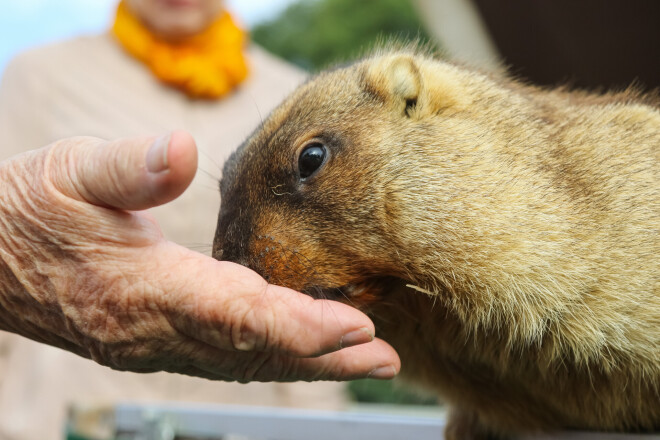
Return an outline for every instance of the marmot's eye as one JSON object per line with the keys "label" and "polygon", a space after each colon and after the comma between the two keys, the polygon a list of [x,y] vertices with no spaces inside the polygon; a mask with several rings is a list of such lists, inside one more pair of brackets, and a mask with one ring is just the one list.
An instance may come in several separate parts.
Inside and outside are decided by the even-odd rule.
{"label": "marmot's eye", "polygon": [[327,155],[327,151],[325,146],[318,142],[313,142],[309,144],[302,150],[298,159],[298,164],[299,174],[302,179],[304,179],[310,176],[321,167],[324,162]]}

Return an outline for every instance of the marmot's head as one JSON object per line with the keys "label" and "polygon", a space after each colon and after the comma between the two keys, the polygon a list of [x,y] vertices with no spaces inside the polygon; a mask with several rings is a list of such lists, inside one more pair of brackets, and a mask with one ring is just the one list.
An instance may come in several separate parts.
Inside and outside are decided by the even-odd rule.
{"label": "marmot's head", "polygon": [[213,249],[214,258],[237,262],[255,270],[269,281],[321,297],[359,297],[365,301],[377,295],[382,287],[394,278],[407,279],[407,253],[422,251],[410,248],[409,241],[419,242],[418,226],[410,225],[410,204],[426,212],[423,179],[438,172],[423,143],[426,137],[433,137],[433,127],[419,128],[426,120],[460,105],[450,80],[442,87],[432,87],[424,82],[429,70],[439,68],[435,64],[406,53],[385,55],[321,74],[302,86],[278,108],[269,117],[230,158],[225,165],[221,185],[221,208]]}

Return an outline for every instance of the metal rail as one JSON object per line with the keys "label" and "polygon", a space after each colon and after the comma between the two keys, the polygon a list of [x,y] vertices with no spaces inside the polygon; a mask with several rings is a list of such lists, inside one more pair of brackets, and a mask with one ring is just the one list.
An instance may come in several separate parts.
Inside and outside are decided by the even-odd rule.
{"label": "metal rail", "polygon": [[218,439],[239,436],[253,440],[403,440],[441,440],[445,421],[437,418],[341,412],[327,412],[292,409],[252,407],[210,406],[152,405],[145,406],[126,404],[115,407],[115,428],[119,436],[137,432],[139,440],[171,440],[178,436]]}
{"label": "metal rail", "polygon": [[[276,408],[202,405],[163,404],[149,405],[122,404],[115,407],[114,420],[118,440],[173,440],[178,437],[221,440],[239,439],[246,440],[442,440],[445,421],[438,417],[416,417],[397,415],[354,412],[330,412]],[[563,433],[528,436],[521,440],[660,440],[660,434],[628,434],[581,432],[567,432]]]}

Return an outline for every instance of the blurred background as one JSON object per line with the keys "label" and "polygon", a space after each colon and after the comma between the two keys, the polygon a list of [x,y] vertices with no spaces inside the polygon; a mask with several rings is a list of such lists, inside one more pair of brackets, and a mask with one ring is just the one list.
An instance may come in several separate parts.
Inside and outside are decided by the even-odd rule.
{"label": "blurred background", "polygon": [[[252,40],[270,51],[308,70],[316,70],[335,62],[352,58],[362,53],[382,37],[396,37],[406,39],[421,37],[425,42],[429,39],[419,20],[416,11],[408,0],[370,0],[357,2],[349,0],[228,0],[225,5],[235,14],[242,25],[251,31]],[[114,17],[117,0],[3,0],[3,12],[0,16],[0,73],[12,57],[23,50],[85,34],[93,34],[107,31]]]}
{"label": "blurred background", "polygon": [[[566,84],[584,88],[624,88],[634,82],[648,90],[660,86],[660,4],[654,0],[583,0],[579,2],[564,0],[549,2],[514,0],[495,2],[483,0],[227,0],[226,5],[250,32],[253,41],[275,54],[309,71],[313,71],[334,63],[350,60],[364,53],[377,42],[388,38],[429,40],[448,55],[484,68],[507,67],[510,72],[542,85]],[[112,22],[117,0],[2,0],[3,12],[0,16],[0,73],[12,56],[24,49],[80,35],[104,32]]]}
{"label": "blurred background", "polygon": [[[93,34],[106,31],[112,23],[118,0],[2,0],[2,14],[0,14],[0,73],[11,57],[25,49],[66,39],[84,34]],[[226,2],[248,28],[274,17],[294,0],[232,0]]]}

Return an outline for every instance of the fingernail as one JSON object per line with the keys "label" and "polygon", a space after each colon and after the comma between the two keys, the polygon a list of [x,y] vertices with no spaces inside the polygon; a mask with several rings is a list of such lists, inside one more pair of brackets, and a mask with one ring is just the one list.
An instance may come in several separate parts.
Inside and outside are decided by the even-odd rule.
{"label": "fingernail", "polygon": [[367,378],[376,379],[392,379],[397,375],[396,370],[393,366],[389,365],[389,366],[380,367],[373,370],[367,375]]}
{"label": "fingernail", "polygon": [[353,346],[370,342],[374,339],[374,335],[366,328],[360,328],[360,329],[352,331],[342,336],[341,340],[339,345],[340,349]]}
{"label": "fingernail", "polygon": [[169,145],[171,138],[171,134],[167,134],[156,139],[149,149],[146,158],[146,165],[149,172],[158,173],[163,171],[169,168],[168,160],[167,158]]}

